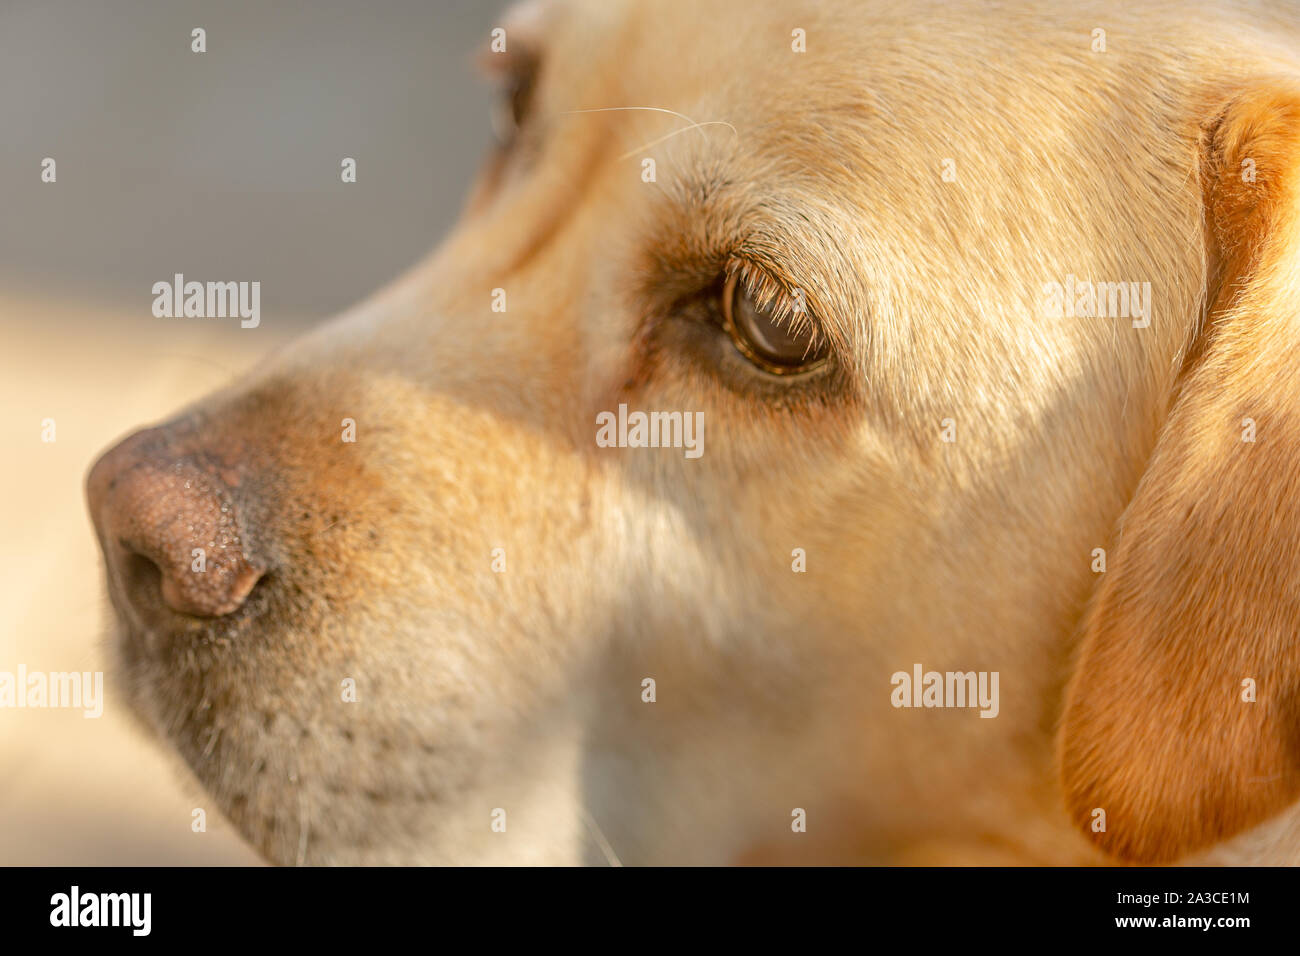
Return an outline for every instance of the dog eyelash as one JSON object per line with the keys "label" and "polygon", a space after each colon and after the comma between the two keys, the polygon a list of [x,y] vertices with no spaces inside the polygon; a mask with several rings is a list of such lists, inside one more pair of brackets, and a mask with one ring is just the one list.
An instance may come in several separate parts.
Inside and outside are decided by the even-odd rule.
{"label": "dog eyelash", "polygon": [[792,334],[799,334],[811,330],[815,343],[824,337],[819,323],[813,317],[805,295],[801,308],[799,299],[763,267],[747,259],[734,258],[728,262],[724,274],[724,283],[738,273],[740,285],[758,308],[766,311],[773,321],[787,327]]}

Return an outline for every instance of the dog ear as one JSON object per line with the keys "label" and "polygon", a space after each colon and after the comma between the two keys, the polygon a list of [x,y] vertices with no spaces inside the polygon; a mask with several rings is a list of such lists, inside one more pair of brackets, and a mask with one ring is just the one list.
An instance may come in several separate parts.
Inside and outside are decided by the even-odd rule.
{"label": "dog ear", "polygon": [[1210,274],[1207,321],[1152,456],[1121,522],[1119,540],[1086,618],[1080,656],[1067,691],[1058,744],[1059,769],[1068,812],[1104,850],[1125,860],[1168,862],[1264,820],[1300,796],[1300,80],[1268,79],[1229,100],[1203,129],[1199,152]]}

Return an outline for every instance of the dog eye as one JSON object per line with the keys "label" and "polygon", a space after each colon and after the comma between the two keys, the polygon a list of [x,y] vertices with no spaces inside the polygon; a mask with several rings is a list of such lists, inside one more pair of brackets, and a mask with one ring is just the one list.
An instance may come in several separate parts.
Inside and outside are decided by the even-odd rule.
{"label": "dog eye", "polygon": [[737,273],[728,278],[722,293],[722,312],[726,329],[736,347],[751,363],[770,374],[785,375],[809,372],[825,363],[829,350],[810,315],[789,314],[796,311],[775,298],[760,306]]}
{"label": "dog eye", "polygon": [[536,82],[537,60],[530,56],[511,63],[506,74],[504,84],[494,104],[492,115],[492,124],[495,135],[504,146],[513,140],[522,126],[529,112]]}

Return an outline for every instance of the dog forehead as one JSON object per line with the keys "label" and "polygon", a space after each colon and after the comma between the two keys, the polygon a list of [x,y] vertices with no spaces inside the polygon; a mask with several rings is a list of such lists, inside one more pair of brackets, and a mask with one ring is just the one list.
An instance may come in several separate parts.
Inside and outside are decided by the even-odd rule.
{"label": "dog forehead", "polygon": [[[1199,290],[1198,215],[1183,130],[1193,67],[1153,48],[1160,70],[1095,51],[1086,23],[960,2],[930,5],[933,17],[872,0],[830,0],[816,4],[672,0],[651,4],[606,0],[545,0],[530,10],[524,35],[539,49],[541,66],[540,128],[546,131],[540,206],[574,167],[588,170],[577,206],[592,210],[568,236],[617,237],[607,248],[691,249],[709,254],[764,247],[787,263],[783,284],[808,290],[814,310],[855,324],[861,377],[897,394],[938,396],[942,403],[1006,405],[1009,393],[1047,394],[1063,368],[1093,364],[1114,351],[1115,322],[1154,326],[1117,359],[1119,379],[1131,379],[1139,367],[1172,365]],[[1138,296],[1141,312],[1108,323],[1082,317],[1044,290],[1073,286],[1079,278],[1104,286],[1107,298]],[[1117,37],[1132,25],[1121,10],[1106,21]]]}
{"label": "dog forehead", "polygon": [[[915,16],[869,0],[826,0],[822,3],[666,0],[651,5],[614,0],[531,0],[521,9],[529,42],[540,48],[544,79],[566,132],[574,129],[573,114],[602,113],[605,126],[617,131],[617,154],[671,152],[681,168],[693,161],[701,181],[732,173],[734,179],[783,184],[795,191],[805,182],[814,195],[835,188],[841,205],[870,202],[885,204],[907,193],[891,187],[944,161],[996,159],[980,153],[1030,141],[1059,139],[1087,98],[1070,78],[1043,71],[1030,44],[1010,42],[1004,25],[980,5],[947,5],[941,25],[919,26]],[[980,189],[1024,193],[1019,183],[986,175]],[[907,199],[900,203],[904,215],[919,216],[934,207]],[[1033,77],[1033,91],[1025,92],[1023,77]],[[1088,53],[1085,33],[1077,56]],[[990,69],[990,56],[1004,65]]]}

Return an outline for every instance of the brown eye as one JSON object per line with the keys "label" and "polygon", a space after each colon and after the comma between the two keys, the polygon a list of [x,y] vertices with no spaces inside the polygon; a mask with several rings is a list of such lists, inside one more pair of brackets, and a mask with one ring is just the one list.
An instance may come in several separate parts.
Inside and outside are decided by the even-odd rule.
{"label": "brown eye", "polygon": [[493,129],[499,141],[505,145],[511,142],[526,119],[531,106],[537,71],[537,61],[530,56],[519,59],[510,65],[504,88],[499,95],[493,110],[492,121]]}
{"label": "brown eye", "polygon": [[772,374],[787,375],[808,372],[824,364],[828,355],[828,350],[814,323],[805,316],[783,317],[776,302],[760,308],[736,273],[726,281],[722,296],[722,310],[726,329],[738,349],[751,363]]}

